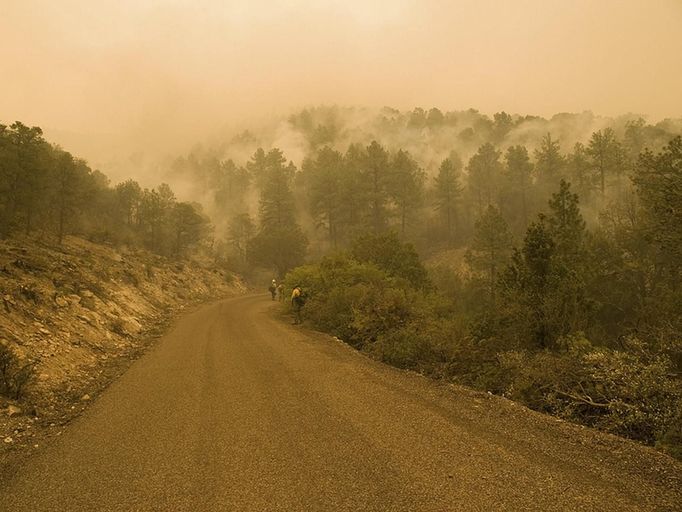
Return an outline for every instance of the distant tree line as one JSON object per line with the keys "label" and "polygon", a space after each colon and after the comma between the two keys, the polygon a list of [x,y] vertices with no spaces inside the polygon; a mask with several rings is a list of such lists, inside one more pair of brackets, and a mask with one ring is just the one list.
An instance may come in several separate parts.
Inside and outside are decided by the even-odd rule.
{"label": "distant tree line", "polygon": [[45,141],[41,129],[16,122],[10,126],[0,125],[0,236],[5,237],[20,233],[39,233],[51,236],[60,244],[66,234],[78,234],[97,240],[143,247],[160,254],[176,257],[184,256],[190,249],[206,240],[210,233],[210,224],[199,205],[177,201],[170,187],[165,183],[154,189],[144,189],[132,179],[111,187],[106,176],[88,166],[86,162]]}
{"label": "distant tree line", "polygon": [[[264,265],[281,274],[282,261],[302,261],[303,253],[292,259],[274,256],[271,251],[306,246],[308,257],[319,257],[331,249],[346,247],[360,233],[396,230],[402,239],[414,243],[421,254],[426,256],[448,249],[466,249],[472,242],[476,225],[490,205],[497,209],[507,225],[514,242],[521,240],[534,216],[542,210],[563,179],[580,198],[582,212],[591,228],[601,223],[600,214],[634,201],[632,177],[639,154],[648,147],[658,151],[682,129],[682,124],[668,121],[652,126],[640,118],[631,117],[595,131],[565,152],[561,140],[550,132],[538,134],[539,127],[554,127],[565,134],[588,122],[598,124],[593,116],[560,114],[548,121],[532,116],[512,116],[501,111],[490,118],[474,110],[442,113],[437,109],[407,113],[385,108],[370,124],[374,134],[353,133],[352,119],[344,119],[344,111],[337,108],[305,109],[288,120],[289,127],[303,135],[308,150],[298,170],[281,150],[257,148],[242,166],[229,157],[229,148],[244,149],[258,144],[258,136],[245,132],[231,141],[226,152],[198,150],[175,161],[167,177],[195,184],[197,197],[210,198],[207,205],[219,230],[217,236],[233,263],[243,266]],[[288,207],[306,240],[298,233],[278,233],[278,242],[267,245],[261,235],[256,247],[248,241],[269,223],[254,206],[276,191],[268,181],[280,176],[291,198]],[[435,144],[443,158],[434,162],[428,144]],[[366,141],[342,144],[365,137]],[[265,169],[278,168],[273,174]]]}

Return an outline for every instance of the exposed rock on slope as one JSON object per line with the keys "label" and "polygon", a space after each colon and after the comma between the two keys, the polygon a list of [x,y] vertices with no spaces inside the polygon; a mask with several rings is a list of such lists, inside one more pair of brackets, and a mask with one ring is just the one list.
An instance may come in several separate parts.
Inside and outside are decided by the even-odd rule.
{"label": "exposed rock on slope", "polygon": [[15,367],[29,366],[32,376],[18,401],[0,395],[0,446],[0,450],[30,444],[39,425],[57,427],[82,408],[82,404],[123,369],[125,362],[140,352],[173,311],[194,301],[243,292],[243,286],[233,275],[197,262],[176,262],[139,250],[120,250],[69,236],[60,247],[29,238],[0,242],[0,346],[16,355]]}

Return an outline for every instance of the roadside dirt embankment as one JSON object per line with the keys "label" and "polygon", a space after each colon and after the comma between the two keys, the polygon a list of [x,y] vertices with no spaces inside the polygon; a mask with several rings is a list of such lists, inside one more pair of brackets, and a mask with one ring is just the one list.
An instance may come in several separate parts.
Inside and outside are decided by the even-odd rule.
{"label": "roadside dirt embankment", "polygon": [[[244,290],[243,284],[231,273],[211,268],[210,262],[192,261],[172,261],[141,250],[122,249],[95,244],[76,237],[69,237],[58,247],[34,238],[25,238],[0,241],[0,352],[11,355],[11,364],[0,365],[0,379],[4,379],[4,393],[0,395],[0,455],[24,447],[38,447],[41,435],[59,434],[61,426],[81,411],[98,392],[125,369],[163,329],[168,320],[180,309],[203,300],[237,294]],[[14,394],[15,384],[21,380],[20,368],[27,368],[31,376],[17,400]]]}

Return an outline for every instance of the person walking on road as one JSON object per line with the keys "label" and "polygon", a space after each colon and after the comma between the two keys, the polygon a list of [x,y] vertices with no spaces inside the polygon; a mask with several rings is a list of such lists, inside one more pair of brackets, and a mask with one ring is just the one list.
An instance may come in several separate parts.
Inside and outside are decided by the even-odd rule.
{"label": "person walking on road", "polygon": [[275,279],[273,279],[268,289],[270,291],[272,299],[273,302],[275,299],[277,288],[277,284]]}
{"label": "person walking on road", "polygon": [[302,291],[299,285],[296,285],[292,291],[291,299],[291,303],[294,314],[294,324],[301,324],[301,310],[304,304],[304,298],[302,295]]}

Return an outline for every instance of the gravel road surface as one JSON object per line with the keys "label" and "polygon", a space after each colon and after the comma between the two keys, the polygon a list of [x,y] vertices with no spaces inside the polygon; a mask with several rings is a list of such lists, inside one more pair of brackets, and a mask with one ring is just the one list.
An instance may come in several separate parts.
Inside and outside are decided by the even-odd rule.
{"label": "gravel road surface", "polygon": [[651,449],[537,414],[501,398],[434,381],[376,363],[330,337],[288,324],[268,295],[232,298],[197,309],[179,319],[170,332],[108,389],[51,444],[27,459],[14,475],[0,484],[0,510],[11,511],[417,511],[655,511],[682,510],[682,465]]}

